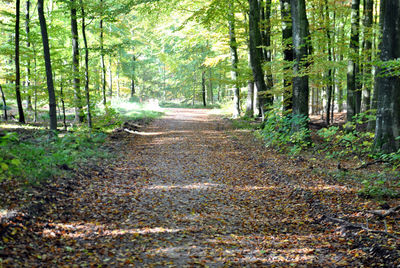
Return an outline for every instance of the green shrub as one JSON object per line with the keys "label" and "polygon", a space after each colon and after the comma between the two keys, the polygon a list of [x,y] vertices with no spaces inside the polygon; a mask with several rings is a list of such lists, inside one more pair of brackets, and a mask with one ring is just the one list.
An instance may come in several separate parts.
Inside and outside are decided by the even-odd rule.
{"label": "green shrub", "polygon": [[381,199],[386,198],[395,198],[400,197],[400,191],[395,189],[400,186],[400,182],[398,180],[391,180],[383,176],[387,175],[379,175],[375,178],[366,179],[362,181],[363,187],[358,193],[361,197]]}
{"label": "green shrub", "polygon": [[[281,151],[289,151],[290,153],[297,154],[303,150],[311,145],[310,133],[311,133],[307,126],[308,124],[308,118],[304,116],[296,115],[287,116],[285,117],[280,115],[275,111],[270,111],[266,116],[266,120],[264,121],[262,131],[262,135],[267,145],[275,148]],[[294,125],[301,126],[297,131],[292,130]]]}

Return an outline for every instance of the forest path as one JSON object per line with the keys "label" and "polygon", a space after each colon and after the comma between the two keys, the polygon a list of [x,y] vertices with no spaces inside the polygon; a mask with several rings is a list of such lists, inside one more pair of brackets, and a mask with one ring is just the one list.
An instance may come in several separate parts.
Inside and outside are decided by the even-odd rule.
{"label": "forest path", "polygon": [[118,266],[170,266],[175,267],[210,266],[252,266],[271,265],[282,266],[297,265],[332,266],[359,265],[367,260],[365,254],[353,246],[355,242],[340,235],[331,224],[319,220],[329,206],[334,211],[343,211],[355,196],[353,190],[344,186],[328,184],[316,178],[311,174],[307,163],[286,160],[266,150],[249,132],[231,129],[228,122],[209,114],[209,110],[168,109],[164,118],[157,120],[131,137],[125,148],[119,148],[123,157],[108,169],[91,172],[90,176],[81,179],[66,199],[53,205],[47,216],[28,240],[19,244],[22,253],[14,262],[22,266],[58,266],[68,264]]}

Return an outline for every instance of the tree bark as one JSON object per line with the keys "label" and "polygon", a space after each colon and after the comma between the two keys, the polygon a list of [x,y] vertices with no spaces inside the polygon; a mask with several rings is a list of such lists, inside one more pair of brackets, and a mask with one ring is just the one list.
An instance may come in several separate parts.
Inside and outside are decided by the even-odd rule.
{"label": "tree bark", "polygon": [[203,106],[205,107],[207,106],[206,101],[206,86],[205,75],[205,71],[202,71],[202,94]]}
{"label": "tree bark", "polygon": [[265,105],[270,104],[266,101],[268,100],[267,96],[268,92],[264,77],[264,73],[262,67],[262,41],[261,34],[259,26],[260,20],[260,8],[257,0],[249,0],[250,11],[249,12],[249,32],[250,54],[250,59],[254,82],[257,88],[259,105],[262,120],[265,121]]}
{"label": "tree bark", "polygon": [[363,96],[364,110],[368,112],[371,108],[371,90],[372,70],[371,66],[372,56],[372,35],[373,13],[373,0],[364,0],[364,17],[363,21],[364,31],[363,51],[366,55],[365,61],[363,65],[363,86],[364,92]]}
{"label": "tree bark", "polygon": [[[102,87],[103,101],[103,105],[105,106],[107,102],[106,101],[106,69],[105,65],[104,48],[104,34],[103,19],[101,16],[100,23],[100,52],[101,60],[102,80]],[[101,6],[101,10],[103,7],[103,0],[100,0]]]}
{"label": "tree bark", "polygon": [[[27,61],[26,74],[26,80],[27,94],[26,98],[27,102],[26,108],[31,111],[33,110],[32,104],[31,95],[29,88],[31,83],[31,69],[30,64],[31,62],[29,57]],[[27,39],[26,45],[28,49],[29,49],[31,45],[30,40],[30,0],[27,0],[26,3],[25,25],[25,27]]]}
{"label": "tree bark", "polygon": [[83,2],[83,0],[80,0],[81,13],[82,17],[81,27],[84,44],[85,52],[85,94],[86,98],[87,114],[88,126],[91,130],[92,126],[92,122],[91,109],[90,100],[89,79],[89,52],[87,39],[86,34],[85,13]]}
{"label": "tree bark", "polygon": [[290,0],[281,0],[280,3],[281,8],[282,30],[282,38],[283,54],[283,58],[285,62],[285,66],[283,71],[284,73],[284,79],[283,83],[284,87],[283,100],[283,111],[287,112],[291,111],[293,107],[292,96],[293,95],[292,90],[292,80],[291,75],[289,75],[290,66],[294,59],[294,54],[292,46],[291,47],[292,41],[292,34],[291,13]]}
{"label": "tree bark", "polygon": [[358,75],[359,71],[359,26],[360,18],[359,14],[360,0],[352,0],[351,23],[351,32],[349,52],[349,58],[347,72],[347,121],[353,121],[353,117],[359,113],[359,108],[360,108],[358,104],[361,99],[361,88],[359,88],[359,82],[357,82]]}
{"label": "tree bark", "polygon": [[56,100],[53,81],[53,76],[51,62],[50,50],[49,46],[47,28],[46,21],[44,15],[43,0],[39,0],[37,5],[38,9],[38,13],[41,31],[45,64],[46,70],[47,86],[48,90],[49,100],[49,106],[50,128],[52,130],[57,130],[57,117],[56,104]]}
{"label": "tree bark", "polygon": [[133,65],[132,69],[131,82],[131,99],[133,99],[135,92],[135,65],[136,58],[134,54],[133,56]]}
{"label": "tree bark", "polygon": [[[327,91],[327,95],[326,112],[325,110],[326,115],[325,122],[328,127],[330,125],[331,113],[332,96],[333,90],[333,71],[331,67],[329,67],[328,72],[328,78],[327,76],[328,81],[326,87]],[[328,0],[325,0],[325,30],[327,39],[327,43],[328,59],[329,65],[332,65],[333,61],[332,52],[332,43],[330,29],[329,25],[330,25],[329,15]]]}
{"label": "tree bark", "polygon": [[109,63],[108,67],[109,77],[109,95],[110,99],[112,98],[113,94],[113,86],[112,69],[112,59],[110,55],[109,57]]}
{"label": "tree bark", "polygon": [[74,79],[73,80],[74,96],[75,122],[83,122],[83,115],[81,97],[80,87],[79,68],[79,49],[77,17],[76,3],[75,0],[70,0],[71,24],[72,45],[73,69],[73,75]]}
{"label": "tree bark", "polygon": [[397,60],[400,56],[400,1],[381,0],[381,17],[380,25],[382,36],[380,47],[380,57],[381,63],[378,69],[377,82],[377,92],[378,96],[376,125],[374,147],[378,151],[382,151],[387,153],[395,151],[399,148],[399,141],[395,138],[399,136],[400,112],[400,77],[394,73],[396,72],[390,64],[390,61]]}
{"label": "tree bark", "polygon": [[[268,92],[271,92],[273,87],[273,79],[271,67],[272,56],[271,47],[271,8],[271,0],[266,0],[264,5],[264,0],[260,0],[261,18],[263,23],[261,31],[263,51],[263,59],[266,64],[265,69],[265,73],[266,77],[265,79]],[[272,106],[274,98],[272,94],[267,94],[266,99],[267,104]]]}
{"label": "tree bark", "polygon": [[1,85],[0,86],[0,90],[2,98],[3,107],[4,115],[4,120],[7,121],[8,119],[7,111],[7,107],[5,95],[3,91],[3,89]]}
{"label": "tree bark", "polygon": [[232,4],[229,4],[229,6],[230,10],[228,15],[229,31],[230,40],[229,45],[230,45],[231,61],[231,77],[234,84],[234,104],[233,117],[236,118],[240,116],[240,90],[238,80],[239,73],[238,68],[238,58],[237,45],[235,29],[235,21]]}
{"label": "tree bark", "polygon": [[16,96],[17,103],[19,116],[19,122],[24,124],[25,122],[25,118],[22,104],[21,93],[21,86],[20,59],[20,32],[19,34],[20,28],[20,0],[16,0],[16,13],[15,34],[15,62],[16,78],[15,82]]}
{"label": "tree bark", "polygon": [[[293,80],[293,115],[300,115],[308,117],[309,87],[308,81],[309,79],[308,75],[303,74],[305,70],[307,63],[303,63],[307,58],[310,47],[309,49],[310,35],[309,37],[308,23],[306,13],[306,9],[305,0],[291,0],[292,29],[293,47],[294,48],[295,62],[293,70],[294,75]],[[292,128],[297,129],[302,126],[295,124]]]}

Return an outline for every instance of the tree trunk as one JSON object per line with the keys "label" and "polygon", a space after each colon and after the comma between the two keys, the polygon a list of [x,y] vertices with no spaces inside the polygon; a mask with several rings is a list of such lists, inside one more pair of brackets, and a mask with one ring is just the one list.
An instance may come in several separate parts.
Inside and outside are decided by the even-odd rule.
{"label": "tree trunk", "polygon": [[264,79],[264,73],[262,67],[262,40],[259,26],[260,20],[260,8],[257,0],[249,0],[250,11],[249,14],[249,32],[250,54],[250,59],[254,81],[255,85],[256,85],[260,112],[263,122],[265,119],[265,105],[271,104],[267,102],[268,99],[267,94],[270,94],[267,90],[267,86]]}
{"label": "tree trunk", "polygon": [[109,95],[110,99],[112,98],[113,94],[113,86],[112,69],[112,59],[110,55],[109,57],[109,64],[108,68],[109,76]]}
{"label": "tree trunk", "polygon": [[37,5],[38,9],[38,13],[41,31],[45,64],[46,70],[47,86],[48,90],[49,100],[49,106],[50,128],[52,130],[57,130],[57,117],[56,104],[56,100],[53,81],[53,76],[51,62],[50,51],[48,39],[47,27],[44,15],[43,0],[39,0]]}
{"label": "tree trunk", "polygon": [[80,87],[79,68],[79,51],[78,34],[77,15],[76,4],[75,0],[70,0],[71,10],[70,8],[71,16],[71,27],[72,43],[73,71],[73,75],[74,79],[73,80],[74,96],[75,122],[83,122],[83,115],[81,97]]}
{"label": "tree trunk", "polygon": [[16,78],[15,82],[16,96],[17,103],[19,116],[19,122],[21,123],[25,123],[25,118],[23,110],[21,95],[21,86],[20,59],[20,32],[19,34],[20,28],[20,0],[16,0],[16,13],[15,34],[15,64]]}
{"label": "tree trunk", "polygon": [[371,90],[372,70],[371,66],[372,56],[372,34],[373,12],[373,0],[364,0],[364,17],[363,22],[364,30],[363,39],[364,37],[363,48],[363,53],[366,53],[365,63],[363,65],[363,79],[364,99],[363,97],[364,109],[365,111],[369,111],[371,108]]}
{"label": "tree trunk", "polygon": [[250,118],[254,116],[254,82],[251,80],[249,80],[248,83],[247,97],[246,104],[246,112],[245,116]]}
{"label": "tree trunk", "polygon": [[207,104],[206,103],[206,86],[205,75],[205,71],[202,71],[202,93],[203,105],[205,108]]}
{"label": "tree trunk", "polygon": [[359,113],[359,109],[358,104],[360,98],[361,90],[357,81],[359,70],[359,14],[360,0],[352,0],[351,23],[351,34],[350,41],[349,58],[347,72],[347,121],[353,121],[354,116]]}
{"label": "tree trunk", "polygon": [[213,87],[212,72],[212,70],[213,69],[209,68],[209,94],[210,92],[209,96],[210,94],[211,103],[214,104],[214,100]]}
{"label": "tree trunk", "polygon": [[[107,102],[106,101],[106,69],[105,65],[104,48],[104,34],[103,19],[101,16],[100,23],[100,49],[101,61],[102,79],[102,87],[103,101],[103,105],[105,106]],[[103,0],[100,0],[101,5],[101,9],[102,7]]]}
{"label": "tree trunk", "polygon": [[[264,61],[266,64],[265,68],[267,92],[271,92],[273,87],[273,79],[272,72],[270,64],[272,60],[271,45],[271,19],[270,21],[271,13],[271,0],[266,0],[264,5],[264,0],[260,0],[261,18],[262,18],[263,26],[261,31]],[[272,106],[274,98],[273,94],[266,94],[266,101],[268,105]]]}
{"label": "tree trunk", "polygon": [[399,136],[400,112],[400,77],[392,72],[396,72],[388,61],[397,60],[400,56],[400,1],[381,0],[381,17],[380,26],[382,34],[382,41],[380,45],[380,57],[381,63],[378,69],[377,86],[378,99],[376,125],[374,147],[376,151],[382,151],[387,153],[395,151],[399,148],[399,141],[395,138]]}
{"label": "tree trunk", "polygon": [[135,92],[135,65],[136,58],[134,54],[133,57],[133,65],[132,70],[133,68],[132,72],[133,72],[131,76],[131,99],[133,99]]}
{"label": "tree trunk", "polygon": [[[308,81],[308,75],[300,75],[306,67],[306,63],[304,63],[308,55],[310,38],[309,34],[307,17],[306,14],[306,9],[305,0],[291,0],[292,29],[293,33],[293,45],[295,58],[295,62],[293,70],[294,75],[293,80],[293,115],[300,115],[308,117],[309,86]],[[296,124],[292,126],[296,130],[302,126]]]}
{"label": "tree trunk", "polygon": [[[330,125],[331,113],[332,94],[333,90],[333,71],[331,67],[328,70],[328,82],[326,86],[327,92],[326,114],[325,122],[328,127]],[[332,51],[332,45],[330,29],[329,24],[330,26],[329,13],[328,4],[328,0],[325,0],[325,28],[327,40],[328,46],[327,44],[328,57],[329,65],[331,66],[333,62]]]}
{"label": "tree trunk", "polygon": [[[31,62],[29,57],[27,61],[26,74],[26,80],[27,94],[26,98],[27,102],[27,104],[26,108],[31,111],[33,110],[31,96],[30,90],[29,88],[31,83],[30,78],[31,80],[31,69],[30,64]],[[25,25],[26,34],[27,38],[27,42],[26,44],[28,49],[29,49],[31,45],[30,40],[30,0],[27,0],[26,3]]]}
{"label": "tree trunk", "polygon": [[237,44],[235,30],[235,20],[233,10],[233,5],[231,4],[229,5],[230,9],[228,16],[229,30],[230,41],[229,43],[230,47],[231,59],[231,77],[233,81],[234,85],[234,104],[233,117],[236,118],[240,116],[240,90],[238,80],[239,73],[238,72],[238,59]]}
{"label": "tree trunk", "polygon": [[7,111],[7,107],[5,95],[3,91],[1,84],[0,86],[0,90],[2,97],[3,108],[4,114],[4,120],[7,121],[8,119]]}
{"label": "tree trunk", "polygon": [[89,55],[88,44],[86,35],[85,14],[83,2],[84,1],[80,0],[81,11],[82,19],[82,27],[81,27],[84,44],[85,52],[85,94],[86,98],[87,114],[88,126],[91,130],[92,126],[92,122],[91,109],[90,101],[89,80]]}
{"label": "tree trunk", "polygon": [[292,45],[292,32],[291,13],[290,0],[281,0],[280,3],[281,8],[282,30],[282,38],[283,54],[283,58],[285,62],[285,66],[283,71],[284,73],[284,79],[283,84],[284,88],[283,99],[283,111],[287,112],[291,111],[293,107],[292,98],[292,82],[291,75],[289,75],[290,66],[294,58]]}

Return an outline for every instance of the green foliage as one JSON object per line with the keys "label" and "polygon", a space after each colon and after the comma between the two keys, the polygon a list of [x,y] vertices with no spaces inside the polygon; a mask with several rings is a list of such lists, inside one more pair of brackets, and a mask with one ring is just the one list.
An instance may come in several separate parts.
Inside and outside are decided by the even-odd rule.
{"label": "green foliage", "polygon": [[353,122],[349,122],[344,125],[342,129],[336,126],[332,126],[328,128],[323,128],[318,131],[317,134],[323,140],[317,149],[320,152],[326,152],[327,158],[335,158],[348,157],[354,155],[367,155],[370,153],[373,142],[374,133],[369,132],[365,131],[359,131],[356,126],[364,124],[369,120],[371,120],[371,115],[365,113],[361,113],[355,117]]}
{"label": "green foliage", "polygon": [[398,174],[393,178],[397,179],[389,178],[384,172],[383,174],[379,174],[375,177],[366,179],[362,181],[363,187],[358,193],[361,197],[368,198],[382,199],[385,198],[395,198],[400,197],[400,192],[399,188],[400,186],[400,182],[398,178]]}
{"label": "green foliage", "polygon": [[[292,154],[298,154],[303,150],[311,145],[310,134],[310,130],[307,128],[308,120],[306,117],[299,115],[283,116],[279,115],[276,111],[271,111],[266,115],[266,119],[263,124],[263,128],[261,132],[263,137],[266,142],[267,146],[273,147],[281,151],[288,151]],[[293,125],[302,126],[298,131],[293,131],[292,127]]]}
{"label": "green foliage", "polygon": [[96,133],[76,132],[50,138],[45,133],[32,140],[20,142],[15,133],[9,134],[1,138],[1,142],[0,151],[2,156],[0,159],[0,180],[15,178],[29,184],[34,184],[44,180],[50,179],[55,176],[60,175],[67,170],[76,167],[77,163],[82,164],[88,159],[103,158],[108,156],[108,153],[99,147],[105,141],[106,135],[102,133]]}

